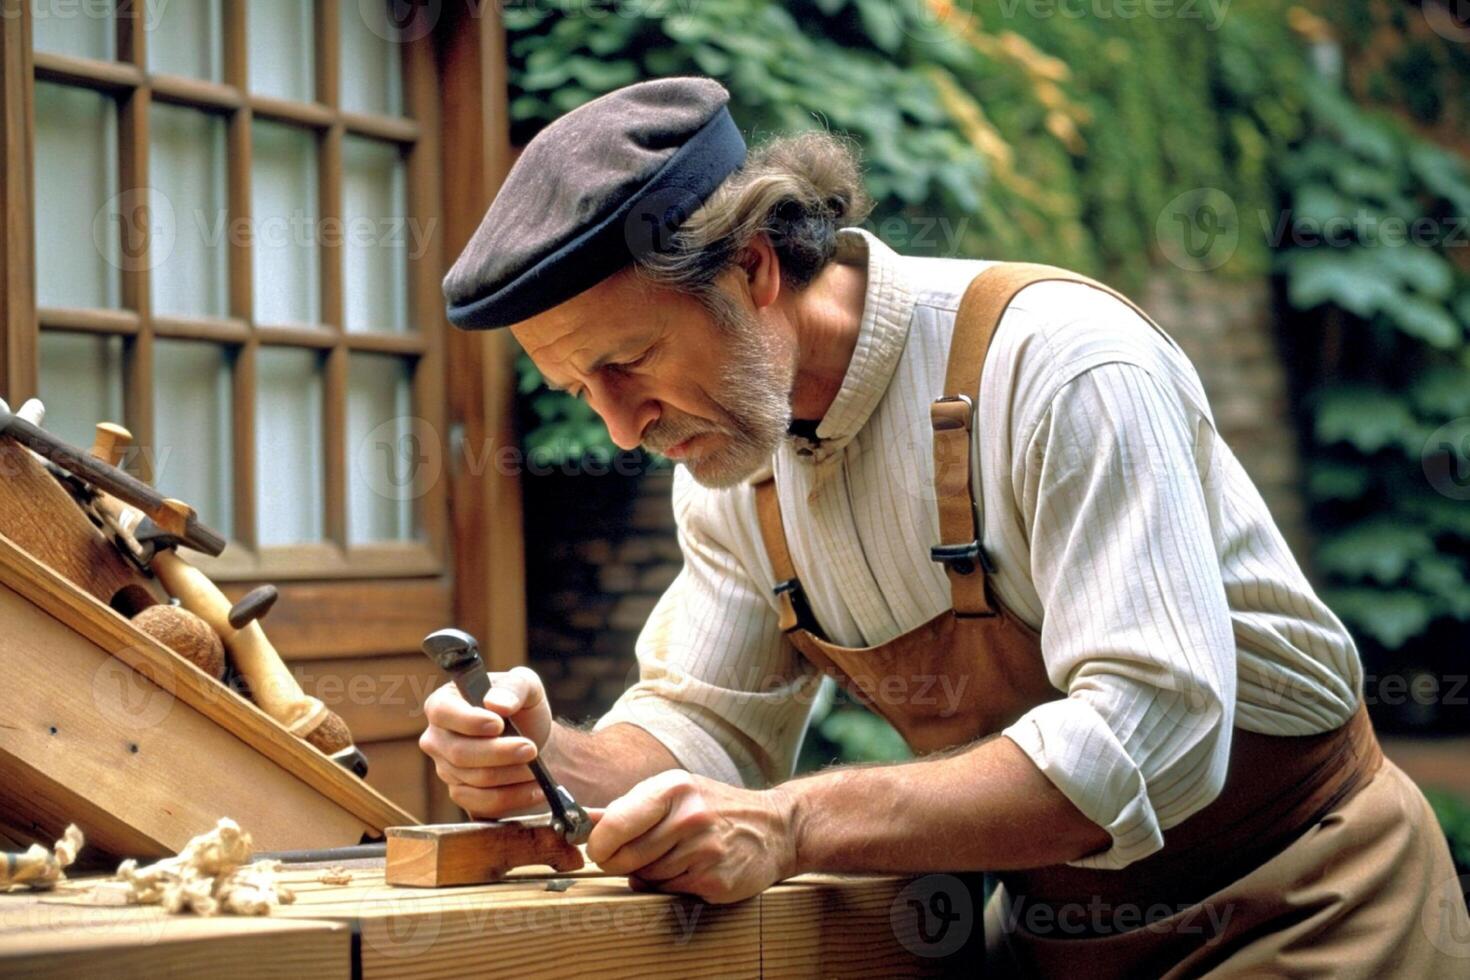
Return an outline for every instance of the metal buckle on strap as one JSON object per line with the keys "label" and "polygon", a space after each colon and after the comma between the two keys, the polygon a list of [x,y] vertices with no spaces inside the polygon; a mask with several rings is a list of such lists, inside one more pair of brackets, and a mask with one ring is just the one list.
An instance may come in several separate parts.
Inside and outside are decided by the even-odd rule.
{"label": "metal buckle on strap", "polygon": [[797,578],[791,578],[776,584],[772,591],[779,599],[784,597],[785,602],[789,604],[794,622],[790,627],[785,628],[786,633],[800,629],[818,636],[823,635]]}
{"label": "metal buckle on strap", "polygon": [[936,545],[931,548],[931,560],[944,564],[950,569],[961,575],[968,575],[974,572],[977,565],[985,570],[986,574],[994,574],[995,570],[987,554],[977,539],[968,543],[952,545]]}
{"label": "metal buckle on strap", "polygon": [[963,394],[941,396],[931,403],[931,424],[936,431],[957,428],[971,429],[974,409],[972,399]]}

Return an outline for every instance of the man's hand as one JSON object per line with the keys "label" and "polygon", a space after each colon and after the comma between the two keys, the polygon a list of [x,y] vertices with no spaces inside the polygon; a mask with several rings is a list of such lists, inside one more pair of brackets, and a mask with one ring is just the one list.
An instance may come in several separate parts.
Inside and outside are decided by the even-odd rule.
{"label": "man's hand", "polygon": [[[545,808],[545,800],[527,765],[545,746],[552,731],[552,715],[540,678],[529,668],[517,667],[508,672],[490,674],[494,685],[485,698],[484,707],[470,706],[452,683],[440,687],[425,701],[425,712],[429,724],[419,741],[420,748],[434,761],[437,774],[447,785],[450,798],[476,818],[497,818]],[[504,736],[504,718],[511,718],[524,738]]]}
{"label": "man's hand", "polygon": [[587,845],[587,855],[606,871],[628,875],[633,887],[691,894],[713,903],[729,903],[748,898],[797,871],[792,807],[784,790],[750,791],[680,770],[669,770],[647,778],[609,806],[593,830]]}

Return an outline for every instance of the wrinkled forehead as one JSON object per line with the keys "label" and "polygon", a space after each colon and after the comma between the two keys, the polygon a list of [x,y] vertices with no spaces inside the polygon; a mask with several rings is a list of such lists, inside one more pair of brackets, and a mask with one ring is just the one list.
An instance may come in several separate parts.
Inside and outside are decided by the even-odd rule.
{"label": "wrinkled forehead", "polygon": [[614,275],[573,298],[510,328],[515,338],[539,366],[586,368],[601,358],[644,345],[675,332],[688,331],[695,322],[708,315],[699,301],[681,292],[652,283],[629,269]]}

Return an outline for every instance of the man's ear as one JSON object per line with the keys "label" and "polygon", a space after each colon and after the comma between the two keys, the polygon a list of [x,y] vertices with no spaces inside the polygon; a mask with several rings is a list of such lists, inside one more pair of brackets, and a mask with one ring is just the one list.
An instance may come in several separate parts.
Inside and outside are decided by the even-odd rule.
{"label": "man's ear", "polygon": [[742,254],[740,261],[753,304],[759,310],[774,304],[780,293],[781,281],[779,259],[769,238],[764,232],[755,236]]}

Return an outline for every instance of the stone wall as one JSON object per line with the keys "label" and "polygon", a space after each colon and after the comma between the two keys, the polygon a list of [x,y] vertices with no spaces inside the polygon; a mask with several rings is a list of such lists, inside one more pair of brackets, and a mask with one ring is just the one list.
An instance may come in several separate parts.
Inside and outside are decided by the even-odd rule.
{"label": "stone wall", "polygon": [[671,503],[672,470],[665,468],[630,474],[562,472],[525,478],[526,552],[530,665],[542,675],[557,716],[578,722],[599,717],[632,680],[634,640],[658,598],[682,567]]}
{"label": "stone wall", "polygon": [[[672,473],[665,469],[630,475],[574,473],[527,476],[524,484],[530,660],[545,680],[557,715],[579,721],[600,716],[632,679],[634,641],[654,602],[681,568],[670,499]],[[1305,563],[1303,514],[1298,490],[1299,466],[1295,436],[1290,421],[1286,376],[1274,331],[1269,287],[1265,281],[1244,283],[1198,275],[1156,279],[1135,297],[1182,346],[1198,368],[1210,398],[1219,429],[1259,487],[1288,540]]]}

